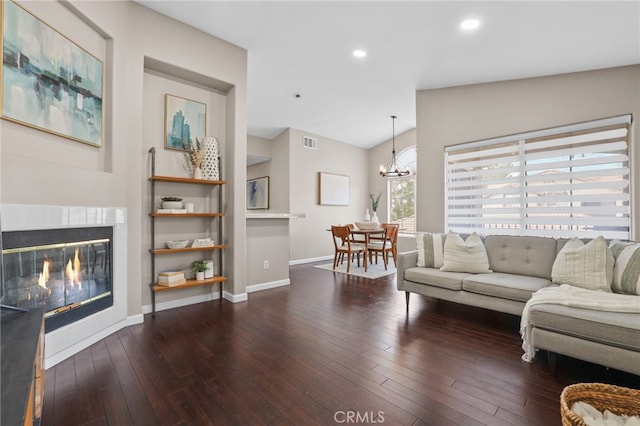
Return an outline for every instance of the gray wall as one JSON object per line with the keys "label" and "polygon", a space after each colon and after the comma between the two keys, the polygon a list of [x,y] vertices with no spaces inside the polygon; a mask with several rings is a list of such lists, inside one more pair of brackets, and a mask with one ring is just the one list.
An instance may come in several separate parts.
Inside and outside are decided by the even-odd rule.
{"label": "gray wall", "polygon": [[[298,263],[326,258],[333,255],[333,245],[330,234],[327,230],[332,224],[352,223],[363,219],[369,203],[368,180],[368,151],[339,141],[294,129],[287,129],[271,141],[249,136],[249,155],[264,155],[271,152],[271,160],[248,167],[248,177],[270,176],[270,213],[290,213],[305,214],[304,218],[290,219],[285,227],[280,219],[249,219],[248,224],[248,252],[247,267],[250,285],[288,278],[288,262],[286,274],[281,269],[281,252],[287,252],[287,261]],[[333,173],[350,176],[350,202],[348,206],[322,206],[318,204],[318,172]],[[310,136],[318,139],[318,150],[303,148],[302,136]],[[263,261],[278,258],[277,263],[271,262],[278,272],[263,270]],[[288,231],[288,242],[281,236]]]}
{"label": "gray wall", "polygon": [[[290,219],[247,219],[247,257],[246,261],[247,279],[247,285],[267,284],[289,282],[289,248],[290,242],[289,225]],[[289,174],[288,131],[286,131],[273,140],[252,136],[248,136],[248,154],[272,158],[269,160],[247,167],[247,179],[269,176],[270,192],[268,213],[289,213]],[[264,270],[264,260],[269,261],[269,269]],[[262,212],[260,209],[252,212]]]}
{"label": "gray wall", "polygon": [[[421,91],[417,92],[417,128],[395,136],[397,152],[411,145],[418,145],[417,210],[417,230],[444,231],[444,178],[443,157],[444,147],[448,145],[630,113],[637,119],[640,108],[640,65],[587,72]],[[391,148],[391,139],[364,151],[343,143],[319,137],[319,150],[315,152],[301,147],[301,137],[306,133],[292,129],[286,131],[273,141],[272,149],[278,146],[283,148],[279,155],[291,155],[287,172],[290,176],[289,212],[307,213],[307,219],[291,221],[291,261],[312,260],[332,253],[331,241],[323,237],[323,231],[330,223],[348,223],[360,219],[369,205],[368,193],[382,193],[381,206],[387,205],[386,181],[378,175],[379,165],[389,163]],[[317,171],[347,174],[351,177],[351,204],[348,208],[317,205]],[[633,164],[640,164],[638,144],[640,127],[634,124],[632,139]],[[633,207],[634,240],[639,238],[638,202]],[[413,236],[400,239],[400,250],[414,249],[415,243]],[[377,213],[381,221],[387,221],[385,207]],[[639,199],[639,185],[633,185],[634,198]],[[366,166],[358,165],[358,157]],[[637,178],[637,172],[632,178],[633,183]]]}
{"label": "gray wall", "polygon": [[[6,121],[0,121],[0,149],[1,203],[7,203],[126,207],[128,225],[127,248],[129,257],[127,283],[128,315],[141,314],[143,301],[148,297],[148,268],[142,266],[148,261],[148,248],[143,244],[149,231],[143,202],[148,196],[148,172],[147,149],[153,145],[162,148],[162,142],[147,132],[155,119],[158,127],[162,128],[163,116],[148,117],[145,105],[145,86],[150,81],[145,76],[145,61],[154,63],[166,73],[190,85],[221,88],[225,91],[222,100],[213,94],[211,108],[224,108],[223,113],[212,115],[224,129],[223,166],[229,182],[226,188],[226,230],[229,248],[225,254],[226,272],[230,279],[225,289],[232,294],[244,294],[246,275],[244,267],[246,230],[244,211],[246,164],[246,86],[247,51],[149,10],[133,2],[73,1],[64,5],[57,2],[25,2],[25,7],[103,60],[105,64],[105,138],[102,149],[93,147]],[[170,173],[172,166],[168,164],[159,173]],[[176,298],[182,297],[179,292],[173,292]]]}
{"label": "gray wall", "polygon": [[247,155],[253,155],[262,157],[267,158],[271,158],[272,156],[271,140],[265,138],[249,135],[247,137]]}
{"label": "gray wall", "polygon": [[[369,202],[368,175],[368,155],[367,150],[335,140],[293,129],[289,130],[290,167],[290,211],[296,213],[305,213],[306,218],[291,221],[291,261],[310,260],[333,255],[334,249],[330,232],[327,232],[331,225],[351,223],[363,220]],[[349,176],[350,190],[350,201],[348,206],[330,206],[318,204],[318,172],[324,172]],[[304,135],[318,138],[318,149],[314,150],[302,147],[302,139]]]}
{"label": "gray wall", "polygon": [[416,99],[417,104],[418,176],[418,230],[440,232],[444,230],[444,164],[443,155],[445,146],[489,138],[631,113],[634,119],[632,127],[632,199],[636,200],[632,210],[633,239],[638,240],[640,236],[640,216],[639,211],[640,187],[637,183],[638,173],[633,170],[640,165],[640,127],[636,122],[640,116],[640,65],[544,77],[438,89],[418,91]]}

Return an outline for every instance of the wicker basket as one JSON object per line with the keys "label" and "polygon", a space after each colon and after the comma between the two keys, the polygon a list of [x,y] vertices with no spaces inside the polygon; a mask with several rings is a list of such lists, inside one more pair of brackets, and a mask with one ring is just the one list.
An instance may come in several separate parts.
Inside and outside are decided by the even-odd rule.
{"label": "wicker basket", "polygon": [[636,416],[640,416],[640,390],[636,390],[618,386],[599,383],[580,383],[565,387],[562,392],[560,398],[562,422],[562,426],[587,426],[582,417],[578,415],[570,409],[573,403],[580,401],[587,403],[603,413],[606,409],[617,415]]}

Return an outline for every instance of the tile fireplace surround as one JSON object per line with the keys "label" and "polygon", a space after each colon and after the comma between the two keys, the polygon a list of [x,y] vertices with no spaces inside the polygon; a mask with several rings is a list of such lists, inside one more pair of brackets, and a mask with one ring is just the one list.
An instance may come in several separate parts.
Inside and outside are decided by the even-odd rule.
{"label": "tile fireplace surround", "polygon": [[136,319],[127,317],[127,228],[125,208],[100,207],[0,204],[0,212],[2,220],[2,231],[40,230],[100,226],[113,226],[113,306],[82,319],[47,333],[45,339],[45,367],[49,368],[118,330],[132,324],[142,322],[142,316]]}

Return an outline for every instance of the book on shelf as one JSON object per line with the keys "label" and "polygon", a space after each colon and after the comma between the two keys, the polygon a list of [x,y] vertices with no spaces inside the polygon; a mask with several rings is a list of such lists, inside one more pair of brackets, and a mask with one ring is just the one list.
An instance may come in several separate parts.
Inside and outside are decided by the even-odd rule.
{"label": "book on shelf", "polygon": [[170,285],[175,283],[179,283],[180,281],[185,282],[185,276],[183,271],[169,271],[171,272],[166,272],[158,274],[158,283],[161,285]]}
{"label": "book on shelf", "polygon": [[187,213],[187,209],[168,209],[158,208],[157,211],[158,214],[185,214]]}
{"label": "book on shelf", "polygon": [[158,277],[158,283],[169,284],[173,284],[173,283],[181,281],[186,280],[186,278],[183,274],[183,276],[178,276],[169,278],[163,277]]}
{"label": "book on shelf", "polygon": [[159,273],[159,277],[174,277],[178,276],[180,277],[184,277],[184,271],[182,270],[169,270],[171,271],[166,271]]}
{"label": "book on shelf", "polygon": [[186,280],[183,276],[182,278],[175,280],[170,281],[166,281],[158,280],[158,285],[163,286],[172,287],[184,284],[186,283]]}

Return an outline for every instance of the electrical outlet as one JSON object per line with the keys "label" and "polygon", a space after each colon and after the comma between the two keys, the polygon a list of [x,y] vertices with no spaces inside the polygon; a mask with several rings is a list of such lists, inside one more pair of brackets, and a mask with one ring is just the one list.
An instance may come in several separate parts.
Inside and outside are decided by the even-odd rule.
{"label": "electrical outlet", "polygon": [[267,260],[265,260],[263,264],[263,269],[265,269],[265,270],[269,269],[269,261]]}

